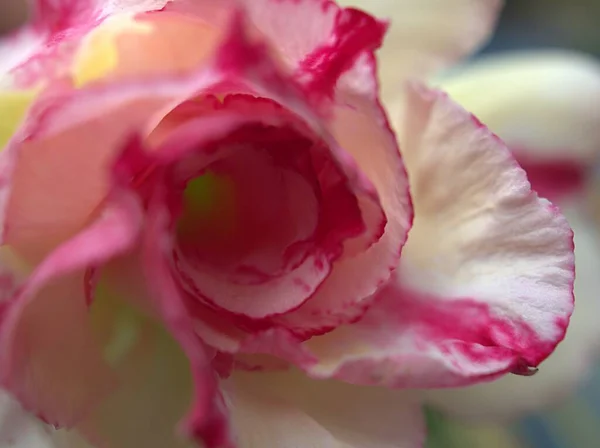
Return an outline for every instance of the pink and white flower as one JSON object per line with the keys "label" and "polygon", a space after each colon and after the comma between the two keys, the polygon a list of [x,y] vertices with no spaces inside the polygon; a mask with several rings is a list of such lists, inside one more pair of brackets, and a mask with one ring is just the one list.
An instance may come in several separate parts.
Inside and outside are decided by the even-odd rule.
{"label": "pink and white flower", "polygon": [[559,205],[574,231],[575,241],[576,270],[575,293],[576,305],[565,339],[540,367],[540,372],[533,378],[507,376],[496,381],[463,389],[428,392],[428,399],[434,404],[456,416],[479,420],[496,419],[510,419],[559,403],[570,395],[587,378],[600,354],[600,331],[596,319],[600,311],[600,278],[597,271],[600,266],[600,238],[588,197],[598,188],[594,185],[600,148],[600,63],[592,58],[578,53],[554,50],[513,52],[486,57],[460,68],[440,79],[439,83],[453,98],[473,111],[481,120],[505,140],[526,172],[534,190]]}
{"label": "pink and white flower", "polygon": [[502,141],[444,94],[413,84],[405,88],[407,113],[398,125],[404,141],[401,154],[379,98],[374,51],[381,45],[387,24],[357,9],[342,9],[329,0],[222,0],[89,1],[39,0],[32,24],[7,41],[4,79],[0,110],[8,119],[2,128],[3,296],[0,330],[0,377],[2,384],[25,408],[52,426],[76,430],[58,437],[80,436],[96,447],[183,447],[188,441],[205,447],[361,447],[421,446],[425,437],[419,397],[405,389],[467,385],[513,373],[525,376],[551,353],[565,333],[573,305],[574,264],[571,229],[556,207],[532,191],[525,174]]}

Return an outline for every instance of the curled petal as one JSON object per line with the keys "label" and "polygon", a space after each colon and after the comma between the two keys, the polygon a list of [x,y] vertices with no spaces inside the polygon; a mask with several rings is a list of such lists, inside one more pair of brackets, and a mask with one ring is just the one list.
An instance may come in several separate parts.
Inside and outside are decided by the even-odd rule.
{"label": "curled petal", "polygon": [[[136,133],[147,134],[168,111],[182,100],[214,85],[220,78],[211,66],[185,76],[166,76],[151,80],[114,83],[110,85],[89,87],[83,90],[44,95],[32,106],[21,132],[15,135],[6,151],[15,160],[6,173],[11,181],[11,189],[4,231],[4,240],[23,256],[33,260],[39,260],[62,241],[66,241],[91,219],[99,209],[110,188],[110,180],[106,173],[106,168],[118,153],[125,138]],[[86,151],[80,151],[82,141],[86,141]]]}
{"label": "curled petal", "polygon": [[287,65],[293,70],[313,51],[328,40],[332,33],[339,8],[335,3],[328,0],[301,0],[297,1],[259,0],[238,0],[238,4],[242,5],[249,18],[261,35],[269,41],[283,61]]}
{"label": "curled petal", "polygon": [[[501,340],[500,334],[496,342],[517,352],[532,366],[544,360],[562,338],[572,309],[574,269],[572,232],[566,220],[555,207],[532,192],[524,172],[515,162],[507,148],[477,120],[442,95],[413,88],[409,93],[410,116],[405,122],[405,157],[411,183],[416,216],[415,224],[405,250],[405,263],[401,265],[400,282],[443,297],[470,298],[488,305],[493,316],[500,320],[499,325],[518,328],[518,320],[531,331],[529,341],[525,334],[515,334],[516,340]],[[422,281],[431,282],[427,287]]]}
{"label": "curled petal", "polygon": [[353,253],[337,261],[331,274],[321,286],[314,298],[295,312],[282,319],[286,326],[290,326],[300,332],[322,333],[344,322],[355,320],[362,315],[371,302],[373,295],[390,277],[397,265],[412,222],[413,215],[406,172],[394,134],[390,127],[383,109],[378,100],[375,73],[375,62],[371,54],[363,53],[352,68],[340,78],[336,98],[338,103],[333,111],[332,133],[340,144],[355,160],[362,173],[373,182],[387,220],[378,239],[368,249],[357,254]]}
{"label": "curled petal", "polygon": [[135,243],[141,220],[139,209],[130,196],[122,196],[110,204],[98,220],[69,241],[60,246],[39,265],[7,302],[0,323],[1,384],[17,397],[25,407],[47,422],[57,426],[71,426],[81,419],[112,388],[114,379],[102,358],[88,323],[88,305],[86,299],[86,271],[129,249]]}
{"label": "curled petal", "polygon": [[[353,250],[346,258],[352,258],[358,248],[369,247],[381,237],[385,220],[379,202],[380,194],[355,160],[359,155],[366,159],[367,148],[375,148],[383,154],[379,163],[385,164],[384,159],[392,162],[391,173],[385,184],[385,188],[391,189],[392,182],[401,184],[404,188],[390,192],[389,205],[399,198],[401,206],[398,212],[397,222],[390,234],[389,246],[379,249],[387,253],[381,262],[391,266],[395,264],[410,223],[410,206],[405,175],[393,135],[387,126],[386,117],[377,102],[373,88],[372,60],[364,61],[358,68],[339,74],[341,83],[342,78],[355,87],[361,78],[354,73],[367,66],[368,96],[364,101],[367,105],[357,102],[339,107],[345,109],[355,106],[359,111],[355,117],[369,116],[370,120],[356,132],[371,132],[362,140],[357,140],[351,145],[343,134],[342,124],[336,119],[332,126],[326,118],[328,106],[315,107],[297,82],[278,69],[266,52],[264,46],[255,44],[249,39],[242,18],[238,15],[216,59],[218,68],[237,84],[274,101],[303,121],[310,131],[329,147],[328,157],[344,180],[342,187],[352,192],[356,198],[369,227],[366,233],[368,237],[353,246]],[[315,271],[310,264],[313,260],[306,258],[308,267],[295,284],[295,288],[288,288],[295,301],[284,302],[284,294],[278,294],[280,303],[273,302],[271,307],[283,304],[286,308],[266,310],[255,305],[268,296],[257,297],[256,301],[243,303],[244,294],[236,294],[239,303],[233,311],[243,310],[240,306],[247,306],[255,318],[296,308],[308,299],[316,303],[323,302],[322,309],[330,310],[340,302],[328,303],[332,297],[351,303],[361,301],[371,294],[382,280],[389,276],[391,267],[381,274],[374,266],[369,275],[365,277],[360,289],[337,294],[334,286],[328,287],[329,291],[324,300],[318,287],[328,272],[329,265],[320,259],[314,263]],[[322,329],[324,324],[302,315],[294,325],[302,332],[304,326]],[[338,274],[335,281],[337,286],[345,281],[343,274]],[[271,287],[269,294],[276,293],[277,282],[272,282]],[[302,289],[304,279],[310,279],[309,288]],[[351,313],[340,312],[335,324],[342,318]],[[348,97],[353,97],[357,92],[348,88]],[[341,201],[336,201],[336,211],[342,210]],[[336,141],[345,138],[343,147]],[[322,95],[323,102],[328,97]],[[369,175],[374,173],[370,168]]]}
{"label": "curled petal", "polygon": [[540,370],[532,378],[510,375],[488,383],[484,383],[466,388],[425,392],[427,401],[442,410],[456,416],[473,420],[509,420],[519,418],[522,414],[535,412],[554,404],[572,394],[588,375],[600,350],[600,330],[597,324],[597,317],[600,312],[600,301],[597,294],[600,289],[600,280],[597,274],[597,267],[600,262],[600,243],[596,229],[578,210],[579,204],[564,204],[563,209],[574,231],[575,238],[576,272],[575,289],[576,305],[565,338],[547,360],[540,365]]}
{"label": "curled petal", "polygon": [[439,93],[412,86],[408,91],[410,115],[403,124],[407,136],[403,152],[410,178],[416,217],[394,283],[380,293],[378,300],[358,323],[346,326],[305,343],[321,361],[305,368],[313,374],[322,377],[336,376],[354,382],[400,386],[445,386],[467,384],[511,371],[523,374],[544,360],[564,336],[573,305],[574,263],[572,233],[565,219],[556,208],[532,192],[523,171],[516,163],[503,143],[473,117]]}

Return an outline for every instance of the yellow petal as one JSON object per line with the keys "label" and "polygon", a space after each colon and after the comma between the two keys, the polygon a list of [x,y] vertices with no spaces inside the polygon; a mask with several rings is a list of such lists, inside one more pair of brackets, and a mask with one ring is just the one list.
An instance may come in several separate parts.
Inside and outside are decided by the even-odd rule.
{"label": "yellow petal", "polygon": [[3,149],[18,128],[35,97],[38,92],[32,91],[5,91],[0,93],[0,149]]}
{"label": "yellow petal", "polygon": [[127,33],[147,34],[151,32],[151,27],[135,21],[132,15],[125,14],[114,16],[106,20],[99,26],[92,31],[83,39],[82,44],[75,56],[73,70],[73,78],[75,86],[79,87],[105,77],[114,71],[118,65],[118,56],[117,39]]}
{"label": "yellow petal", "polygon": [[84,38],[76,54],[72,70],[72,74],[75,85],[79,87],[100,80],[137,79],[154,75],[167,74],[173,75],[196,68],[211,54],[221,34],[218,29],[192,17],[172,14],[154,14],[144,15],[120,14],[107,19]]}

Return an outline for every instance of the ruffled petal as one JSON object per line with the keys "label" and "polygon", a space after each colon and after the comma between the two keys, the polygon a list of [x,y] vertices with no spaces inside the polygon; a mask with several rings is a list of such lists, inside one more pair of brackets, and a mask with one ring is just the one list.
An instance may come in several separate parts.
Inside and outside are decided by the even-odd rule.
{"label": "ruffled petal", "polygon": [[387,219],[379,239],[365,251],[344,257],[334,264],[332,273],[321,286],[314,298],[296,311],[281,319],[289,327],[294,328],[297,333],[323,333],[342,323],[357,320],[371,303],[373,295],[390,277],[397,265],[413,219],[413,213],[406,172],[394,133],[391,129],[385,113],[378,99],[375,72],[375,61],[372,55],[365,51],[356,61],[352,68],[340,78],[336,92],[336,106],[333,111],[332,133],[340,144],[355,160],[362,173],[373,182]]}
{"label": "ruffled petal", "polygon": [[287,447],[306,446],[357,448],[401,448],[421,447],[425,438],[425,427],[418,400],[408,393],[390,391],[377,388],[368,388],[331,381],[314,381],[297,372],[267,373],[244,373],[236,372],[225,383],[225,389],[233,419],[233,424],[242,448],[269,446]]}
{"label": "ruffled petal", "polygon": [[425,396],[427,401],[441,410],[455,416],[475,420],[515,419],[526,413],[536,412],[558,402],[573,393],[589,374],[600,351],[600,329],[597,324],[597,317],[600,313],[600,302],[598,295],[600,283],[596,267],[600,265],[600,240],[595,227],[579,210],[581,204],[569,203],[561,207],[574,231],[575,239],[576,271],[575,290],[576,304],[565,338],[547,360],[543,362],[535,376],[528,378],[513,375],[504,377],[495,381],[466,388],[435,391],[427,391]]}
{"label": "ruffled petal", "polygon": [[379,294],[378,301],[357,324],[340,327],[327,335],[308,341],[305,345],[320,361],[304,368],[318,377],[338,377],[355,383],[382,384],[393,386],[446,386],[471,383],[510,371],[525,375],[548,356],[563,337],[573,308],[574,265],[572,231],[557,209],[531,191],[524,172],[516,163],[503,143],[470,115],[439,93],[412,86],[408,91],[410,115],[403,124],[407,137],[403,151],[408,170],[415,210],[415,220],[405,247],[395,282]]}
{"label": "ruffled petal", "polygon": [[391,25],[383,46],[378,55],[380,62],[380,76],[384,99],[388,100],[402,91],[403,81],[408,77],[422,78],[429,75],[434,71],[451,64],[475,51],[485,43],[492,32],[503,4],[502,0],[449,0],[445,1],[433,0],[337,0],[341,5],[360,7],[383,19],[387,18],[391,19]]}
{"label": "ruffled petal", "polygon": [[141,223],[140,211],[132,198],[125,195],[114,199],[97,221],[69,241],[60,246],[42,262],[6,302],[0,325],[1,384],[18,398],[25,407],[47,422],[57,426],[71,426],[83,417],[114,385],[110,370],[103,360],[88,321],[88,270],[129,249],[135,242]]}
{"label": "ruffled petal", "polygon": [[238,4],[242,5],[258,32],[270,42],[277,50],[283,61],[293,69],[297,67],[314,50],[321,45],[326,43],[332,33],[339,8],[335,3],[327,0],[301,0],[292,2],[273,0],[237,0]]}
{"label": "ruffled petal", "polygon": [[563,51],[549,50],[512,52],[485,57],[439,78],[437,82],[452,98],[472,112],[487,126],[504,140],[519,159],[534,163],[551,162],[559,163],[571,161],[585,166],[596,159],[600,150],[600,111],[597,106],[600,99],[600,64],[594,59],[581,54]]}
{"label": "ruffled petal", "polygon": [[[6,176],[10,179],[11,191],[4,232],[5,241],[21,255],[30,260],[39,260],[61,242],[65,241],[92,219],[99,209],[110,188],[110,178],[106,174],[106,168],[115,157],[127,137],[137,133],[148,134],[171,108],[198,92],[211,87],[221,79],[213,66],[207,66],[185,76],[165,76],[150,80],[141,80],[89,87],[82,90],[43,95],[33,106],[20,130],[13,138],[2,156],[15,161],[8,168]],[[81,142],[86,142],[86,149],[81,151]]]}

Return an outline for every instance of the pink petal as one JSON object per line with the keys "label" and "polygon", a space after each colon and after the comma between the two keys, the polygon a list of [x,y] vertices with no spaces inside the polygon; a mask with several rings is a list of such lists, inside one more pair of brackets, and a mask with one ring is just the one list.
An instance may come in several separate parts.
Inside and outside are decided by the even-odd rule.
{"label": "pink petal", "polygon": [[332,273],[321,286],[316,296],[297,311],[281,319],[285,324],[301,332],[322,332],[335,327],[342,322],[348,322],[359,317],[370,304],[372,296],[389,278],[396,267],[412,221],[412,206],[408,190],[408,181],[395,137],[389,126],[385,113],[378,101],[374,59],[366,52],[357,62],[353,69],[341,78],[336,94],[339,105],[335,107],[332,131],[340,145],[353,156],[362,174],[373,181],[387,219],[385,229],[380,239],[365,251],[342,258],[334,265]]}
{"label": "pink petal", "polygon": [[[227,82],[243,87],[242,91],[258,92],[263,98],[276,100],[290,115],[295,114],[295,121],[302,119],[309,131],[329,146],[332,154],[328,157],[334,166],[328,170],[338,172],[342,178],[341,187],[350,191],[357,197],[363,211],[368,212],[368,238],[361,243],[368,248],[381,234],[383,217],[379,207],[377,195],[368,179],[360,173],[351,157],[337,145],[328,132],[322,119],[304,96],[301,87],[278,71],[265,52],[265,47],[249,43],[244,36],[244,25],[239,16],[232,27],[226,40],[217,57],[217,66],[228,77]],[[195,278],[194,283],[200,288],[190,292],[209,298],[212,303],[235,313],[242,313],[256,319],[287,311],[306,301],[328,272],[330,259],[324,250],[315,254],[313,258],[307,258],[296,275],[268,282],[254,300],[248,300],[250,289],[248,285],[226,285],[230,292],[227,307],[212,298],[225,291],[214,275],[189,267],[181,270]],[[154,152],[152,156],[162,160],[155,160],[160,164],[168,163],[167,157],[180,158],[202,146],[198,138],[208,140],[199,134],[197,127],[202,120],[196,122],[184,124],[164,142],[164,147]],[[322,221],[344,219],[353,224],[342,205],[342,200],[332,201],[340,218],[326,208]],[[211,156],[206,158],[200,150],[194,165],[199,171],[218,159],[216,152],[204,151]],[[179,266],[184,268],[183,261],[180,257]],[[264,119],[255,115],[256,120],[260,122]],[[284,299],[292,293],[293,299]],[[347,225],[343,220],[339,225]],[[324,180],[336,180],[332,177]]]}
{"label": "pink petal", "polygon": [[206,350],[200,339],[196,336],[192,320],[185,306],[180,290],[174,282],[168,264],[169,250],[168,237],[169,233],[168,224],[169,216],[167,210],[156,209],[150,216],[150,224],[145,243],[145,255],[147,274],[156,287],[156,295],[166,326],[183,349],[189,360],[195,388],[193,406],[184,424],[184,432],[191,438],[197,438],[205,443],[208,448],[230,447],[227,418],[223,413],[221,398],[218,393],[216,374],[209,365]]}
{"label": "pink petal", "polygon": [[[29,259],[38,260],[63,241],[67,240],[91,219],[110,189],[110,180],[106,174],[106,167],[115,157],[126,137],[135,133],[147,134],[153,129],[156,120],[160,120],[173,106],[204,89],[209,89],[220,80],[218,73],[210,66],[186,76],[169,76],[151,80],[115,83],[105,86],[90,87],[80,91],[50,92],[36,103],[22,129],[13,139],[6,151],[17,160],[13,170],[8,173],[11,189],[3,238],[20,254]],[[86,150],[81,152],[81,142],[85,142]]]}
{"label": "pink petal", "polygon": [[337,377],[356,383],[396,386],[446,386],[467,384],[511,371],[525,375],[548,356],[563,337],[573,308],[573,288],[574,272],[572,231],[557,209],[531,191],[525,175],[502,142],[472,117],[441,94],[411,87],[408,91],[410,113],[403,124],[407,137],[403,151],[410,178],[415,208],[415,222],[404,250],[396,282],[380,293],[378,300],[358,323],[341,327],[329,334],[305,343],[320,362],[303,367],[318,377]]}
{"label": "pink petal", "polygon": [[423,446],[425,435],[425,427],[418,400],[406,393],[386,390],[382,388],[368,388],[331,381],[314,381],[297,373],[244,373],[236,372],[224,385],[232,415],[234,428],[239,440],[244,440],[244,446],[253,447],[273,446],[282,447],[311,446],[345,448],[415,448]]}
{"label": "pink petal", "polygon": [[307,90],[332,95],[341,75],[351,73],[357,58],[365,54],[371,54],[381,46],[387,27],[385,23],[379,21],[365,13],[354,9],[344,9],[337,13],[335,23],[328,41],[318,47],[305,57],[300,66],[297,74],[307,86]]}
{"label": "pink petal", "polygon": [[257,28],[258,32],[268,40],[271,46],[277,49],[282,60],[290,67],[294,69],[310,54],[328,41],[332,34],[335,26],[335,22],[339,9],[335,3],[327,0],[301,0],[297,1],[261,0],[240,0],[236,3],[242,5],[253,25]]}
{"label": "pink petal", "polygon": [[28,410],[34,412],[46,421],[57,426],[71,426],[84,416],[109,390],[114,384],[111,374],[104,362],[88,325],[88,308],[85,295],[84,273],[89,267],[99,265],[130,248],[134,243],[140,224],[140,212],[130,196],[123,196],[110,203],[97,221],[67,242],[60,246],[41,263],[11,299],[2,317],[0,332],[2,385],[14,394]]}

